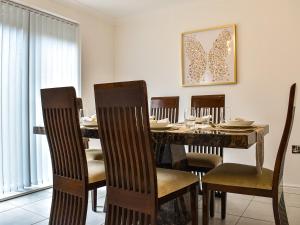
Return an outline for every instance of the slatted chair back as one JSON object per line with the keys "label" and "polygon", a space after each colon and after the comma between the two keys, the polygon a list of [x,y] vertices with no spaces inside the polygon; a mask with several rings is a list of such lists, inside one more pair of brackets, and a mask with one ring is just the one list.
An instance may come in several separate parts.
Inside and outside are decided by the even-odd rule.
{"label": "slatted chair back", "polygon": [[[224,110],[225,104],[225,95],[203,95],[201,96],[192,96],[191,101],[191,107],[195,109],[196,113],[196,116],[204,116],[209,113],[211,116],[212,114],[212,119],[214,123],[219,123],[221,120],[221,110]],[[209,110],[205,112],[204,109],[205,109]]]}
{"label": "slatted chair back", "polygon": [[169,97],[152,97],[151,100],[151,116],[156,116],[154,117],[158,120],[162,119],[169,118],[170,122],[172,123],[176,123],[178,122],[179,108],[179,96],[171,96]]}
{"label": "slatted chair back", "polygon": [[83,145],[79,122],[76,99],[75,89],[72,87],[66,87],[62,88],[42,89],[41,94],[42,105],[45,128],[51,156],[53,172],[53,195],[50,220],[49,225],[85,224],[86,216],[86,207],[88,198],[86,188],[88,181],[88,175],[86,157],[83,149]]}
{"label": "slatted chair back", "polygon": [[148,111],[146,83],[143,81],[133,81],[131,82],[125,82],[102,84],[95,85],[95,98],[99,133],[103,150],[106,169],[107,187],[107,198],[108,212],[106,218],[106,225],[114,224],[134,225],[141,224],[156,224],[157,186],[156,172],[153,149],[151,149],[149,119]]}
{"label": "slatted chair back", "polygon": [[[212,119],[214,123],[219,123],[221,120],[221,110],[223,110],[223,117],[225,114],[224,108],[225,106],[225,95],[203,95],[199,96],[192,96],[191,101],[191,107],[195,109],[197,117],[204,116],[208,114],[212,115]],[[198,146],[189,146],[188,151],[191,152],[215,154],[222,156],[223,156],[223,148],[221,147]],[[204,109],[208,109],[208,111],[204,111]]]}
{"label": "slatted chair back", "polygon": [[274,172],[273,177],[273,191],[278,191],[279,195],[281,195],[282,189],[282,182],[284,167],[286,153],[289,140],[293,124],[294,119],[295,107],[296,88],[296,84],[293,84],[290,89],[290,91],[288,107],[287,115],[284,129],[279,147],[275,164]]}

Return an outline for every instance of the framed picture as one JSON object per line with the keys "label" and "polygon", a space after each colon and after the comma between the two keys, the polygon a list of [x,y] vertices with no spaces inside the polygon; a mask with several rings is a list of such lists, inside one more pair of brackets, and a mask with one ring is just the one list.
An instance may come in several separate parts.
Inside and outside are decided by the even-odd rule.
{"label": "framed picture", "polygon": [[182,85],[185,86],[218,85],[223,84],[234,84],[237,82],[236,65],[236,26],[234,25],[229,25],[200,30],[182,33]]}

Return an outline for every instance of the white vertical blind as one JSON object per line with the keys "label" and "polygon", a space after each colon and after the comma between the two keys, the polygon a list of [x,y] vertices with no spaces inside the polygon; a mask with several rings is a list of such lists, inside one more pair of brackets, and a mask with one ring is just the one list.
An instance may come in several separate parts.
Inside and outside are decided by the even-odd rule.
{"label": "white vertical blind", "polygon": [[28,110],[28,38],[28,31],[29,11],[0,2],[0,41],[1,45],[0,58],[0,106],[1,110],[0,119],[0,192],[16,191],[30,185],[29,163],[28,165],[29,155]]}
{"label": "white vertical blind", "polygon": [[[40,95],[40,89],[44,88],[62,86],[75,86],[78,91],[80,77],[79,74],[79,50],[78,29],[77,25],[67,23],[48,16],[33,12],[30,12],[30,39],[29,66],[30,112],[30,127],[43,124]],[[49,159],[50,157],[48,148],[48,144],[45,137],[35,135],[31,133],[30,142],[31,178],[33,184],[39,184],[51,181],[51,165]]]}
{"label": "white vertical blind", "polygon": [[80,56],[78,25],[9,1],[4,0],[0,0],[0,194],[6,192],[17,191],[33,185],[48,184],[52,182],[51,172],[51,164],[48,144],[44,136],[33,135],[32,130],[33,126],[39,125],[43,125],[40,96],[40,88],[63,86],[74,86],[79,92],[80,80]]}

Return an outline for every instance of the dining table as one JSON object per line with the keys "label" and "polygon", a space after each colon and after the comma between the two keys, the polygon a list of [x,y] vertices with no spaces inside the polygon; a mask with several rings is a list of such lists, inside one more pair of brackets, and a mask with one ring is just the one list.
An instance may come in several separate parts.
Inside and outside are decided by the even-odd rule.
{"label": "dining table", "polygon": [[[174,156],[172,158],[171,168],[184,170],[186,165],[185,156],[185,145],[192,145],[216,147],[239,149],[245,149],[245,151],[259,142],[263,144],[264,136],[269,133],[269,125],[259,124],[243,128],[224,128],[217,126],[209,126],[190,129],[185,127],[184,124],[178,124],[169,129],[151,129],[151,136],[155,152],[162,149],[172,149]],[[158,224],[163,225],[167,225],[171,224],[176,225],[180,225],[189,224],[191,217],[191,209],[188,208],[189,204],[189,196],[187,195],[182,198],[170,201],[161,207],[158,217]],[[97,126],[80,126],[82,137],[94,139],[100,139]],[[33,134],[43,135],[46,134],[45,128],[42,126],[37,126],[33,127]],[[159,167],[160,162],[156,161]],[[173,148],[169,148],[172,144]]]}

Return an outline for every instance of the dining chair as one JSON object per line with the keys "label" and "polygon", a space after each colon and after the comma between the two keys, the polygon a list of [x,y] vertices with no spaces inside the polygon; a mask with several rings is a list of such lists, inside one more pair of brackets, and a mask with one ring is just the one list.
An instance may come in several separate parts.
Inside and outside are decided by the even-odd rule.
{"label": "dining chair", "polygon": [[155,116],[156,119],[159,120],[163,119],[168,118],[171,123],[177,123],[178,121],[179,107],[179,96],[170,96],[166,97],[152,97],[151,100],[151,116]]}
{"label": "dining chair", "polygon": [[41,94],[43,115],[46,133],[50,151],[53,173],[53,193],[51,211],[49,225],[84,225],[86,220],[88,197],[88,191],[93,190],[106,185],[104,161],[96,160],[87,161],[79,123],[75,89],[72,87],[65,87],[61,88],[42,89]]}
{"label": "dining chair", "polygon": [[[263,168],[261,174],[257,172],[256,166],[252,166],[232,163],[225,163],[207,173],[203,178],[203,225],[208,225],[209,219],[208,213],[209,201],[208,201],[211,190],[249,195],[260,196],[272,198],[273,206],[273,211],[276,225],[289,225],[286,211],[283,190],[283,176],[285,157],[288,144],[293,124],[295,106],[296,84],[293,84],[290,89],[288,108],[286,120],[275,163],[274,171],[264,168]],[[222,214],[226,216],[226,207],[222,207]]]}
{"label": "dining chair", "polygon": [[[199,176],[201,181],[204,174],[222,164],[223,160],[223,147],[217,147],[193,145],[188,145],[188,153],[186,154],[188,167],[188,170],[192,171]],[[202,95],[200,96],[191,96],[191,107],[195,109],[196,115],[198,117],[203,116],[207,113],[210,113],[212,116],[212,123],[219,123],[221,120],[221,109],[224,109],[225,103],[225,95]],[[211,207],[210,214],[213,218],[214,214],[214,210],[215,194],[212,194],[210,198],[211,198]],[[221,193],[221,197],[222,205],[224,205],[226,200],[226,193]],[[203,110],[205,109],[210,109],[207,111]]]}
{"label": "dining chair", "polygon": [[95,97],[99,134],[101,141],[103,151],[106,170],[107,184],[107,206],[106,225],[114,225],[125,224],[136,225],[140,224],[147,225],[156,225],[159,207],[164,203],[184,194],[189,193],[191,199],[192,219],[192,225],[198,224],[198,209],[197,190],[199,183],[198,177],[188,172],[157,168],[155,166],[154,154],[151,143],[148,108],[146,83],[143,81],[126,82],[99,84],[95,84]]}

